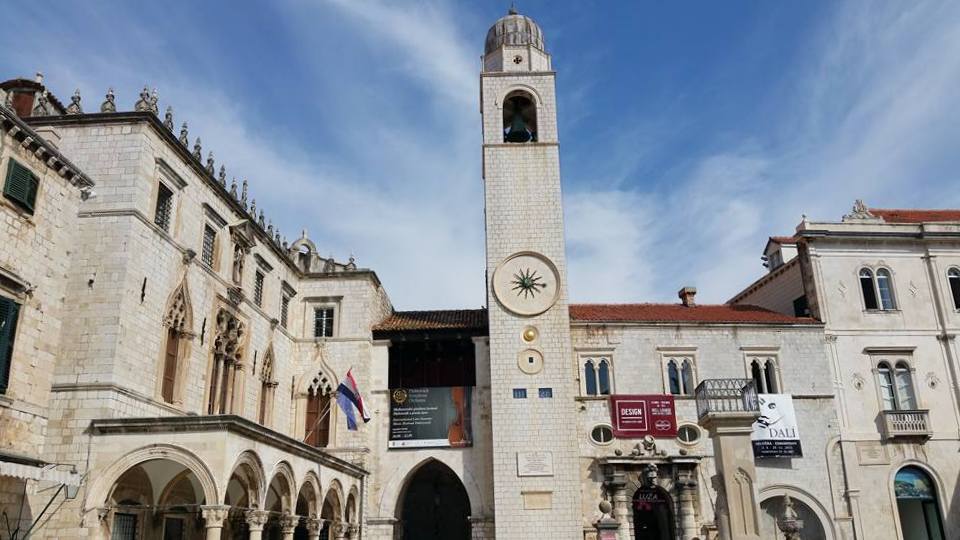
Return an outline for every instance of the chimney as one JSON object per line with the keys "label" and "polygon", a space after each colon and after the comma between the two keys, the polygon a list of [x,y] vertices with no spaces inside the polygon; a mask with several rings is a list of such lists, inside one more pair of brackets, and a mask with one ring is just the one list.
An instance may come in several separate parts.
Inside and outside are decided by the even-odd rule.
{"label": "chimney", "polygon": [[695,301],[694,299],[697,291],[695,287],[686,286],[679,290],[678,295],[681,301],[684,306],[691,307],[695,306]]}

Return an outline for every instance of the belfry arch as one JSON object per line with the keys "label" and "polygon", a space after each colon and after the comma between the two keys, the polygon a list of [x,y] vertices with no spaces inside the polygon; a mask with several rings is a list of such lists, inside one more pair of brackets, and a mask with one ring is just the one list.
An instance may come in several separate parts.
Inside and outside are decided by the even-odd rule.
{"label": "belfry arch", "polygon": [[429,459],[412,471],[408,476],[399,496],[396,507],[396,515],[397,523],[394,530],[394,540],[469,540],[471,535],[470,519],[471,513],[471,502],[465,486],[456,473],[445,464],[435,459]]}

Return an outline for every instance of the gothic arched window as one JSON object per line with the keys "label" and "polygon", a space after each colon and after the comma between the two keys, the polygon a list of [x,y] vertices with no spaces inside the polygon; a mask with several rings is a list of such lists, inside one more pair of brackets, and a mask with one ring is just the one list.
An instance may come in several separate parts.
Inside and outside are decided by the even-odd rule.
{"label": "gothic arched window", "polygon": [[322,448],[327,447],[329,443],[330,429],[330,413],[331,403],[330,394],[325,392],[321,389],[311,389],[307,397],[305,421],[305,435],[304,442],[310,446]]}
{"label": "gothic arched window", "polygon": [[593,396],[597,395],[597,390],[596,371],[594,363],[592,359],[587,359],[584,364],[584,375],[585,391],[586,395]]}
{"label": "gothic arched window", "polygon": [[598,371],[598,389],[600,395],[608,395],[611,393],[610,388],[610,382],[609,363],[606,358],[599,360]]}
{"label": "gothic arched window", "polygon": [[681,372],[681,376],[683,384],[683,395],[693,395],[695,390],[694,378],[692,362],[688,359],[685,359],[682,364]]}
{"label": "gothic arched window", "polygon": [[681,383],[679,371],[676,362],[671,359],[668,363],[667,369],[668,373],[669,389],[670,394],[677,395],[681,394]]}
{"label": "gothic arched window", "polygon": [[275,389],[278,383],[275,379],[273,372],[274,366],[274,357],[272,348],[268,348],[267,352],[265,353],[260,375],[261,387],[258,419],[260,424],[267,427],[270,427],[273,414],[273,406]]}
{"label": "gothic arched window", "polygon": [[960,269],[953,267],[955,268],[950,268],[947,274],[954,307],[956,310],[960,310]]}
{"label": "gothic arched window", "polygon": [[537,114],[535,102],[527,92],[515,91],[507,95],[503,103],[503,126],[504,142],[515,143],[537,142]]}

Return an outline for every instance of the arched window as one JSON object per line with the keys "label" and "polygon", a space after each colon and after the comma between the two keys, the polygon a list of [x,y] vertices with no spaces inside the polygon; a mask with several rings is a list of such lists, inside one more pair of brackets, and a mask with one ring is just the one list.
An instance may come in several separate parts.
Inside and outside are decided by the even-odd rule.
{"label": "arched window", "polygon": [[584,378],[586,395],[593,396],[597,395],[597,386],[595,365],[592,359],[588,359],[584,364]]}
{"label": "arched window", "polygon": [[756,389],[757,393],[778,393],[780,389],[777,373],[776,357],[760,357],[752,359],[750,363],[750,375]]}
{"label": "arched window", "polygon": [[164,329],[160,381],[160,396],[165,403],[176,403],[181,401],[181,385],[182,359],[189,357],[189,342],[187,338],[190,334],[192,326],[192,315],[187,284],[184,280],[172,294],[168,302],[163,322]]}
{"label": "arched window", "polygon": [[179,332],[173,328],[169,328],[167,332],[164,357],[163,377],[161,387],[161,393],[163,400],[167,403],[173,403],[175,398],[175,391],[179,360],[180,338]]}
{"label": "arched window", "polygon": [[668,374],[669,390],[671,394],[676,395],[681,394],[681,383],[676,362],[671,359],[668,363],[667,370]]}
{"label": "arched window", "polygon": [[898,403],[898,408],[904,410],[911,410],[916,409],[916,402],[913,389],[912,376],[909,366],[904,362],[898,362],[895,367],[895,374],[896,392]]}
{"label": "arched window", "polygon": [[953,301],[954,308],[960,311],[960,269],[956,268],[950,268],[947,274]]}
{"label": "arched window", "polygon": [[264,354],[264,359],[260,374],[260,382],[261,380],[259,411],[258,417],[260,425],[270,427],[272,423],[274,395],[275,389],[278,384],[274,377],[273,371],[274,367],[274,357],[272,347]]}
{"label": "arched window", "polygon": [[683,385],[683,395],[693,395],[695,389],[693,369],[692,363],[689,359],[685,359],[682,364],[681,374]]}
{"label": "arched window", "polygon": [[865,309],[874,310],[879,308],[875,289],[873,272],[870,270],[865,268],[860,270],[859,277],[864,301]]}
{"label": "arched window", "polygon": [[876,275],[878,294],[880,302],[880,309],[888,310],[896,309],[895,298],[893,293],[892,280],[889,270],[882,268],[877,271]]}
{"label": "arched window", "polygon": [[764,370],[765,389],[767,393],[777,393],[776,374],[776,369],[775,362],[771,359],[767,359]]}
{"label": "arched window", "polygon": [[598,369],[599,395],[610,395],[610,385],[609,362],[605,359],[600,359]]}
{"label": "arched window", "polygon": [[764,393],[764,383],[765,383],[759,361],[754,359],[751,363],[751,377],[755,386],[757,393]]}
{"label": "arched window", "polygon": [[514,91],[507,95],[503,103],[503,126],[504,142],[516,143],[537,142],[537,114],[535,102],[528,93],[520,91]]}
{"label": "arched window", "polygon": [[890,271],[885,268],[881,268],[876,271],[876,274],[868,268],[862,268],[859,273],[859,278],[863,295],[864,305],[865,309],[870,310],[892,310],[896,309],[896,299],[893,290],[892,277]]}
{"label": "arched window", "polygon": [[910,540],[940,540],[945,538],[941,518],[937,492],[934,483],[928,474],[918,467],[908,466],[897,472],[894,481],[894,489],[897,502],[897,507],[903,538]]}
{"label": "arched window", "polygon": [[883,361],[877,364],[877,374],[883,410],[915,410],[917,406],[910,366],[905,361],[899,361],[892,368],[890,363]]}

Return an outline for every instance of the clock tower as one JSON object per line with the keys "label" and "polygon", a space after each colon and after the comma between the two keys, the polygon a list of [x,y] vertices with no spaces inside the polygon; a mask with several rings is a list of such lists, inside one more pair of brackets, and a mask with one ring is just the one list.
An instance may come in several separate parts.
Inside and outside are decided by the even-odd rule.
{"label": "clock tower", "polygon": [[580,476],[574,398],[577,391],[570,336],[554,76],[540,27],[531,19],[514,11],[497,21],[487,34],[481,79],[488,305],[496,539],[575,538],[583,536]]}

